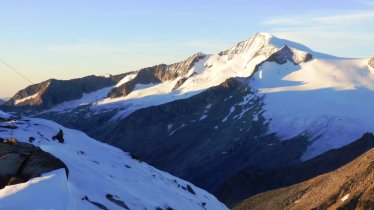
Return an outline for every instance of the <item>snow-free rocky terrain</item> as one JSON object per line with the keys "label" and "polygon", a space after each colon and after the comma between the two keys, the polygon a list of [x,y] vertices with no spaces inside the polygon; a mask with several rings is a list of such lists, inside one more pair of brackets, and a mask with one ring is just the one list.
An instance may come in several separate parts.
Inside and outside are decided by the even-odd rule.
{"label": "snow-free rocky terrain", "polygon": [[[32,210],[41,209],[71,210],[76,209],[129,209],[133,210],[142,209],[154,210],[189,209],[228,209],[222,204],[215,197],[191,184],[152,167],[121,150],[92,139],[80,131],[65,128],[53,122],[42,119],[30,118],[17,118],[0,111],[0,209],[28,209]],[[63,135],[56,136],[61,128]]]}
{"label": "snow-free rocky terrain", "polygon": [[[183,61],[169,65],[162,64],[119,75],[110,76],[89,76],[90,80],[101,81],[94,84],[86,78],[67,81],[58,81],[58,87],[49,81],[29,87],[19,92],[4,105],[1,109],[53,120],[68,127],[78,129],[97,139],[130,152],[146,162],[162,170],[189,181],[214,194],[227,205],[231,206],[252,195],[282,186],[280,177],[273,180],[273,184],[250,187],[238,184],[237,180],[248,180],[252,183],[261,183],[265,180],[259,172],[266,173],[292,166],[298,166],[322,155],[332,149],[338,149],[352,143],[367,132],[374,132],[374,112],[371,111],[374,106],[374,70],[373,59],[367,58],[357,59],[341,58],[316,52],[301,44],[275,37],[267,33],[258,33],[227,50],[211,55],[200,53],[195,54]],[[307,170],[305,178],[332,170],[336,165],[317,172],[313,169]],[[293,184],[301,180],[296,178],[286,183]],[[70,82],[75,85],[74,91],[69,86]]]}
{"label": "snow-free rocky terrain", "polygon": [[[275,209],[287,209],[291,210],[302,209],[345,209],[370,210],[374,209],[374,149],[371,149],[348,164],[330,173],[325,174],[301,183],[284,188],[271,191],[254,196],[244,201],[234,208],[236,210],[252,210]],[[374,136],[371,134],[367,134],[362,138],[371,140],[372,145],[374,142]],[[360,141],[366,141],[362,139]]]}

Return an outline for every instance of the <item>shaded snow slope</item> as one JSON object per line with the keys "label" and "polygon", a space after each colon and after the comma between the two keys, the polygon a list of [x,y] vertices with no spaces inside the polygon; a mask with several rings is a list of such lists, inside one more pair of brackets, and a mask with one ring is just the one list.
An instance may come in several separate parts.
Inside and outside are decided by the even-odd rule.
{"label": "shaded snow slope", "polygon": [[[98,205],[110,209],[130,209],[165,209],[169,208],[176,209],[228,209],[215,198],[215,197],[187,182],[165,173],[137,160],[131,158],[129,154],[113,147],[99,142],[78,131],[65,128],[53,122],[40,119],[25,118],[23,119],[14,119],[10,121],[2,122],[0,124],[17,126],[17,129],[2,129],[0,137],[5,139],[13,137],[22,142],[26,142],[31,137],[36,138],[32,143],[63,161],[69,169],[69,177],[67,178],[63,170],[56,170],[22,184],[12,185],[0,190],[0,207],[5,209],[98,209]],[[65,143],[61,144],[51,139],[61,128],[64,132]]]}
{"label": "shaded snow slope", "polygon": [[10,118],[10,115],[0,110],[0,118],[6,119]]}
{"label": "shaded snow slope", "polygon": [[295,65],[290,62],[280,65],[274,62],[266,62],[259,68],[259,72],[254,75],[250,85],[256,87],[260,95],[265,95],[264,101],[265,105],[265,109],[264,116],[271,121],[270,126],[270,132],[274,132],[282,138],[287,139],[294,137],[305,132],[314,141],[302,158],[308,159],[333,148],[337,148],[347,144],[358,138],[364,133],[370,131],[374,131],[374,112],[371,111],[374,104],[374,71],[368,67],[368,59],[322,59],[318,58],[308,62]]}

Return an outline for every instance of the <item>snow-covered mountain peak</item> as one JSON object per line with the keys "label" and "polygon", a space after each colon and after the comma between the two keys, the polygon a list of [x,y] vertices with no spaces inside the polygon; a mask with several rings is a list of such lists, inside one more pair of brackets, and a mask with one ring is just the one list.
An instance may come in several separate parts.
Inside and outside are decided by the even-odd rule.
{"label": "snow-covered mountain peak", "polygon": [[[304,52],[304,54],[308,53],[313,55],[316,54],[318,58],[322,56],[327,56],[322,54],[315,52],[309,48],[303,45],[296,42],[290,41],[285,39],[281,39],[269,33],[264,32],[260,32],[237,44],[231,48],[218,54],[221,56],[227,55],[229,61],[230,60],[237,55],[246,57],[249,61],[256,57],[261,56],[264,58],[268,58],[273,54],[287,46],[288,50],[294,52]],[[301,54],[299,53],[292,53],[295,54]]]}
{"label": "snow-covered mountain peak", "polygon": [[231,60],[234,56],[239,55],[248,55],[250,60],[260,54],[264,54],[268,56],[275,52],[278,49],[276,49],[272,46],[269,45],[270,41],[273,37],[272,35],[263,33],[258,33],[253,36],[241,42],[240,42],[231,48],[227,50],[220,53],[218,54],[221,56],[227,55],[228,56],[228,60]]}

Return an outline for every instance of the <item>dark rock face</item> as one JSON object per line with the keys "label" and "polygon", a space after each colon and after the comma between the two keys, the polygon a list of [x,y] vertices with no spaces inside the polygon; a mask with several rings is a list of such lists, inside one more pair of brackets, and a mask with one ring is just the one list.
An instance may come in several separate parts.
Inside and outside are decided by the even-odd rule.
{"label": "dark rock face", "polygon": [[99,209],[105,210],[109,210],[106,206],[101,203],[94,201],[91,200],[87,197],[89,196],[85,196],[80,200],[85,201],[86,201],[97,207]]}
{"label": "dark rock face", "polygon": [[[182,86],[187,80],[189,77],[184,77],[179,80],[177,82],[173,88],[172,90],[174,91],[175,90]],[[197,73],[193,73],[190,77],[197,75],[195,74]]]}
{"label": "dark rock face", "polygon": [[182,86],[185,82],[185,80],[186,82],[188,78],[181,78],[180,81],[179,79],[175,85],[172,90],[174,91],[175,90]]}
{"label": "dark rock face", "polygon": [[114,196],[110,194],[107,194],[106,197],[108,200],[122,208],[125,209],[129,210],[129,208],[125,203],[124,201],[120,200],[117,198],[115,198],[119,196]]}
{"label": "dark rock face", "polygon": [[242,200],[259,193],[279,188],[290,186],[315,177],[322,174],[333,171],[357,158],[362,154],[374,148],[374,135],[367,133],[359,139],[348,145],[338,149],[333,149],[310,160],[294,164],[273,170],[267,170],[261,167],[255,166],[250,166],[245,168],[236,175],[232,177],[215,193],[218,198],[229,206],[233,206]]}
{"label": "dark rock face", "polygon": [[[358,148],[373,147],[374,143],[374,136],[371,134],[365,134],[358,142],[346,147],[342,150],[335,150],[328,155],[338,161],[346,155],[351,156],[352,152],[356,156],[353,161],[332,172],[322,175],[301,183],[292,186],[271,191],[254,196],[240,203],[235,209],[317,209],[373,209],[374,203],[374,149],[370,149],[361,156],[354,150]],[[304,174],[309,170],[316,170],[312,167],[324,167],[332,163],[325,163],[320,158],[319,163],[315,162],[310,168],[304,167]],[[290,169],[288,175],[295,176]]]}
{"label": "dark rock face", "polygon": [[374,57],[369,60],[368,65],[373,68],[374,68]]}
{"label": "dark rock face", "polygon": [[190,57],[186,60],[181,62],[169,65],[162,64],[147,68],[141,69],[135,78],[120,86],[112,89],[108,95],[108,97],[114,98],[117,97],[125,96],[132,92],[137,84],[143,84],[158,83],[166,81],[174,80],[178,77],[184,77],[188,72],[194,65],[198,61],[205,58],[206,55],[202,54],[201,52]]}
{"label": "dark rock face", "polygon": [[54,136],[51,138],[54,140],[58,140],[60,144],[61,143],[64,143],[64,135],[62,130],[60,129],[58,133]]}
{"label": "dark rock face", "polygon": [[[118,75],[108,77],[90,76],[85,77],[77,79],[67,80],[58,80],[52,79],[38,84],[32,85],[20,91],[8,101],[4,105],[1,109],[8,110],[17,110],[17,106],[18,107],[23,110],[28,108],[40,110],[50,108],[58,104],[68,101],[81,98],[84,93],[88,93],[107,87],[114,85],[129,73]],[[15,104],[16,100],[23,99],[31,96],[35,96],[17,104]]]}
{"label": "dark rock face", "polygon": [[290,49],[288,46],[284,46],[282,49],[270,56],[267,60],[267,61],[271,62],[275,62],[279,64],[283,64],[287,62],[288,61],[292,62],[296,65],[301,63],[310,61],[312,59],[312,55],[308,53],[300,52],[296,54],[294,50]]}
{"label": "dark rock face", "polygon": [[64,168],[68,174],[68,170],[65,164],[55,157],[50,154],[43,151],[39,148],[27,143],[23,143],[17,142],[14,138],[9,140],[4,140],[0,141],[0,189],[4,188],[5,186],[25,182],[32,178],[37,177],[44,173],[46,173],[60,168]]}

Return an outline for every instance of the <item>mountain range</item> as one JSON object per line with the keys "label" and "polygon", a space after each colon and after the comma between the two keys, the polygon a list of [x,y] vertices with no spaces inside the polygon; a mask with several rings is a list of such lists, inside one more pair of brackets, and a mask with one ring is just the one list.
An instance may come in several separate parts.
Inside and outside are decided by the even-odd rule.
{"label": "mountain range", "polygon": [[[53,79],[27,87],[14,95],[0,109],[18,115],[48,119],[69,128],[77,129],[100,141],[114,146],[130,153],[153,166],[185,180],[211,193],[228,206],[232,207],[257,194],[302,182],[335,170],[347,164],[372,148],[373,144],[357,144],[361,138],[368,139],[368,132],[374,132],[374,114],[370,111],[374,105],[374,58],[351,59],[338,57],[314,51],[299,43],[278,38],[268,33],[258,33],[226,50],[213,55],[198,53],[180,62],[168,65],[162,64],[117,75],[91,76],[69,80],[59,80]],[[266,199],[274,194],[265,194],[261,199]],[[255,198],[259,205],[264,206]]]}

